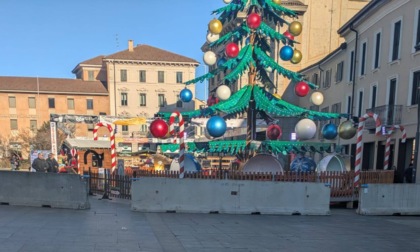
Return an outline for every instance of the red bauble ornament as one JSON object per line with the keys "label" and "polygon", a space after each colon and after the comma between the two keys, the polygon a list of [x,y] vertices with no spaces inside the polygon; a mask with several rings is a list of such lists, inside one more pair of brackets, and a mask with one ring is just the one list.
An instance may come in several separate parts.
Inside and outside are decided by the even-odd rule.
{"label": "red bauble ornament", "polygon": [[294,40],[294,36],[288,31],[286,31],[283,33],[283,37],[284,36],[289,39],[292,40]]}
{"label": "red bauble ornament", "polygon": [[239,47],[236,43],[230,42],[232,43],[227,44],[225,50],[226,57],[227,56],[231,58],[234,58],[238,56],[239,52]]}
{"label": "red bauble ornament", "polygon": [[150,125],[150,133],[156,138],[163,138],[167,135],[168,131],[168,125],[164,120],[160,119],[155,119]]}
{"label": "red bauble ornament", "polygon": [[255,13],[252,13],[248,15],[247,20],[247,26],[252,29],[257,29],[261,24],[261,16],[259,14]]}
{"label": "red bauble ornament", "polygon": [[266,135],[268,139],[273,140],[281,139],[280,138],[282,134],[282,131],[279,125],[273,124],[271,125],[269,125],[266,131]]}
{"label": "red bauble ornament", "polygon": [[219,98],[212,96],[208,98],[207,103],[208,106],[211,106],[216,104],[219,103]]}
{"label": "red bauble ornament", "polygon": [[295,86],[295,94],[300,97],[302,97],[306,96],[309,92],[309,85],[305,82],[302,81],[298,83]]}

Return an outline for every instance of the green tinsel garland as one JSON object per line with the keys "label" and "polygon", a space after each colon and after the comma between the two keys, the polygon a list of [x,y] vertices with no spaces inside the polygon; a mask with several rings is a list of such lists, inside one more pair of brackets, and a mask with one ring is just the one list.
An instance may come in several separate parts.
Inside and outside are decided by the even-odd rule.
{"label": "green tinsel garland", "polygon": [[265,0],[265,3],[270,7],[269,10],[274,10],[275,12],[279,12],[280,15],[286,15],[290,17],[295,18],[297,17],[297,14],[293,11],[289,9],[275,3],[271,0]]}
{"label": "green tinsel garland", "polygon": [[266,24],[267,23],[262,22],[259,28],[258,27],[258,31],[269,37],[278,41],[280,41],[284,44],[288,43],[288,45],[289,43],[292,47],[294,43],[300,44],[299,43],[286,37],[282,34],[279,33]]}
{"label": "green tinsel garland", "polygon": [[247,46],[243,48],[237,58],[240,60],[239,64],[237,65],[233,71],[232,71],[227,75],[226,75],[224,79],[229,81],[232,82],[238,79],[248,68],[250,63],[253,63],[252,54],[252,49],[251,45],[247,45]]}
{"label": "green tinsel garland", "polygon": [[213,78],[222,70],[217,68],[211,71],[206,74],[192,80],[190,80],[184,83],[186,85],[194,84],[198,82],[203,82],[205,80]]}

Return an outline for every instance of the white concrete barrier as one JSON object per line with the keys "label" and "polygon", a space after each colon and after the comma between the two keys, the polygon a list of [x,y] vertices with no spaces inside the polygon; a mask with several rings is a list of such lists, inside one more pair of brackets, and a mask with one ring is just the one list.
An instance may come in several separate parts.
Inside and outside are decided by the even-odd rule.
{"label": "white concrete barrier", "polygon": [[323,184],[317,183],[303,183],[259,181],[217,180],[160,178],[147,177],[140,178],[132,183],[131,193],[132,197],[131,206],[132,211],[151,212],[173,212],[206,213],[250,214],[254,213],[263,214],[280,214],[289,215],[293,214],[308,215],[329,215],[330,189]]}
{"label": "white concrete barrier", "polygon": [[359,194],[359,203],[357,213],[363,215],[420,215],[420,184],[366,184],[368,185],[363,185]]}
{"label": "white concrete barrier", "polygon": [[0,171],[0,204],[57,208],[80,209],[86,209],[91,208],[88,199],[88,193],[87,182],[82,180],[81,176],[74,174],[61,174],[6,171]]}

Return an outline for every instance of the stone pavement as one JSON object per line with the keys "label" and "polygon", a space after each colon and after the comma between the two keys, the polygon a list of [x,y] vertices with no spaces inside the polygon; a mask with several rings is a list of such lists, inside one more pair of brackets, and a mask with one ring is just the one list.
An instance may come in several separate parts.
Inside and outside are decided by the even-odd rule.
{"label": "stone pavement", "polygon": [[258,252],[271,251],[349,251],[353,252],[362,251],[420,251],[420,216],[357,216],[354,209],[332,209],[330,216],[302,216],[254,215],[194,214],[159,213],[143,213],[130,211],[130,202],[125,200],[98,200],[99,196],[90,196],[91,210],[74,210],[24,207],[0,205],[0,252],[49,252],[74,251],[78,252],[95,251],[163,251],[220,252],[229,251],[233,252],[252,251]]}

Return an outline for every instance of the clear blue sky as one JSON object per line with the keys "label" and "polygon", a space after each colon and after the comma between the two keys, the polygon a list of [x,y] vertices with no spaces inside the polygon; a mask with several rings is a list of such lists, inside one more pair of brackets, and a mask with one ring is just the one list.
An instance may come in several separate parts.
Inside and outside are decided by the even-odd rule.
{"label": "clear blue sky", "polygon": [[[200,49],[206,39],[208,22],[213,18],[212,11],[225,5],[222,0],[0,0],[0,76],[50,77],[59,78],[75,78],[71,71],[78,63],[99,55],[106,55],[127,49],[127,40],[132,39],[135,44],[147,44],[192,58],[202,63],[197,70],[198,75],[203,74],[202,53]],[[203,99],[204,83],[197,83],[197,97]]]}

